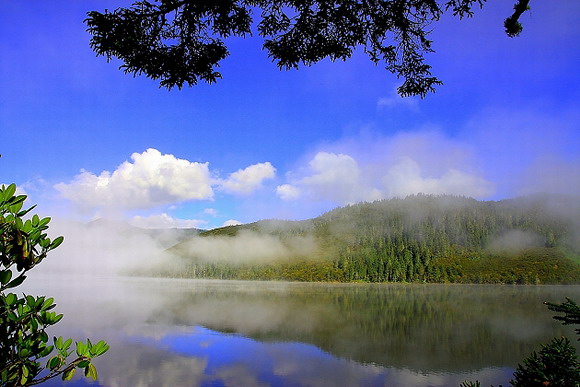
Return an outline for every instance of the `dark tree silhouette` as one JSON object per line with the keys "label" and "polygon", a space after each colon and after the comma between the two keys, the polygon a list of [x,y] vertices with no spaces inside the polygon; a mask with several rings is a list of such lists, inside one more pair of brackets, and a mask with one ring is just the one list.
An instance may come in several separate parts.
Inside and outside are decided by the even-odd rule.
{"label": "dark tree silhouette", "polygon": [[[143,74],[155,80],[159,79],[162,87],[170,88],[196,85],[201,80],[212,83],[222,76],[216,69],[220,61],[230,54],[223,39],[232,36],[245,37],[252,34],[252,28],[256,28],[260,36],[264,38],[263,47],[280,69],[297,68],[301,65],[310,65],[325,58],[345,60],[351,57],[356,47],[361,47],[375,64],[382,63],[389,72],[405,80],[397,90],[401,96],[419,95],[423,97],[443,83],[431,74],[431,66],[425,63],[424,54],[434,51],[429,36],[431,24],[439,19],[447,11],[460,18],[471,17],[475,8],[483,7],[485,0],[280,0],[168,0],[148,1],[136,1],[131,7],[102,12],[90,11],[85,21],[92,36],[90,44],[94,51],[110,60],[115,56],[124,63],[120,66],[126,73]],[[516,0],[513,15],[505,20],[506,33],[510,36],[517,36],[523,29],[518,21],[523,12],[527,10],[529,0]],[[260,19],[254,23],[254,14]]]}

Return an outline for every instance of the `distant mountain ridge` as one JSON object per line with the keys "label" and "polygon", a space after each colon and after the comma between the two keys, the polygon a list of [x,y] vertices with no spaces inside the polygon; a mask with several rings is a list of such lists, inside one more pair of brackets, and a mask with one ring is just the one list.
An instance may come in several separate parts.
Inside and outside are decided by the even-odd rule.
{"label": "distant mountain ridge", "polygon": [[[266,279],[320,281],[419,282],[546,283],[580,283],[580,201],[577,197],[538,195],[498,201],[479,201],[470,198],[454,196],[413,195],[403,199],[391,199],[340,207],[310,220],[298,221],[266,220],[253,223],[204,231],[168,249],[183,264],[178,274],[160,271],[159,275],[243,279]],[[227,246],[237,246],[238,238],[250,236],[262,237],[275,248],[270,259],[261,258],[259,262],[238,258],[241,248],[228,250]],[[211,250],[212,242],[219,242],[220,254],[207,256],[199,247],[201,243]],[[309,250],[296,247],[311,240],[315,247]],[[259,248],[260,239],[255,239],[256,254],[264,254]]]}

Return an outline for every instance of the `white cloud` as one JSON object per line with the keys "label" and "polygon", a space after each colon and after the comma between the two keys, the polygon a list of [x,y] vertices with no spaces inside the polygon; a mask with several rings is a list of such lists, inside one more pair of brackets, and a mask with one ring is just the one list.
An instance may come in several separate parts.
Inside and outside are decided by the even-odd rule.
{"label": "white cloud", "polygon": [[160,205],[190,200],[207,200],[213,198],[212,180],[207,163],[190,162],[168,154],[162,154],[157,150],[151,148],[140,154],[135,152],[131,157],[133,162],[127,161],[118,166],[114,172],[104,171],[99,176],[84,170],[69,183],[61,183],[54,186],[62,196],[84,209],[102,208],[125,209],[151,208]]}
{"label": "white cloud", "polygon": [[275,177],[276,170],[269,161],[252,165],[244,169],[241,169],[229,175],[228,179],[221,182],[221,189],[226,192],[230,193],[246,195],[251,193],[261,187],[264,180],[271,179]]}
{"label": "white cloud", "polygon": [[208,221],[192,219],[180,219],[172,217],[166,213],[144,217],[140,216],[134,216],[130,223],[134,226],[141,228],[150,229],[181,228],[199,228],[207,223]]}
{"label": "white cloud", "polygon": [[318,152],[310,162],[305,170],[305,176],[299,179],[296,179],[289,184],[284,184],[277,187],[277,193],[280,198],[284,200],[294,200],[301,196],[303,191],[309,199],[322,200],[328,200],[343,204],[350,203],[362,200],[371,200],[375,198],[374,191],[366,186],[361,175],[361,171],[357,162],[354,158],[346,154],[340,154],[325,152]]}
{"label": "white cloud", "polygon": [[241,225],[242,223],[240,221],[232,219],[225,221],[222,226],[223,227],[233,226],[237,225]]}
{"label": "white cloud", "polygon": [[246,230],[241,230],[233,237],[215,236],[190,238],[187,242],[180,246],[181,254],[191,257],[195,257],[206,261],[215,262],[270,262],[274,260],[300,256],[304,257],[309,256],[316,250],[317,246],[312,236],[294,236],[282,239],[278,236]]}
{"label": "white cloud", "polygon": [[423,177],[420,165],[411,158],[405,157],[400,162],[389,169],[387,173],[383,178],[385,197],[404,197],[409,195],[418,193],[433,194],[444,194],[463,195],[473,197],[486,197],[494,193],[494,185],[484,179],[461,171],[456,169],[450,169],[438,177]]}
{"label": "white cloud", "polygon": [[283,200],[294,200],[298,199],[301,195],[301,192],[299,188],[295,186],[288,184],[284,184],[277,187],[276,190],[277,195]]}
{"label": "white cloud", "polygon": [[205,209],[204,209],[203,213],[208,215],[215,216],[219,213],[218,212],[216,209],[212,208],[207,208]]}
{"label": "white cloud", "polygon": [[305,166],[287,174],[288,183],[277,186],[277,194],[283,200],[325,200],[341,205],[362,201],[369,201],[419,193],[464,195],[479,198],[487,198],[495,192],[495,185],[478,175],[476,165],[471,158],[469,147],[450,140],[434,132],[399,134],[389,138],[376,139],[365,143],[353,141],[347,141],[342,144],[328,145],[327,149],[340,150],[340,152],[319,151]]}

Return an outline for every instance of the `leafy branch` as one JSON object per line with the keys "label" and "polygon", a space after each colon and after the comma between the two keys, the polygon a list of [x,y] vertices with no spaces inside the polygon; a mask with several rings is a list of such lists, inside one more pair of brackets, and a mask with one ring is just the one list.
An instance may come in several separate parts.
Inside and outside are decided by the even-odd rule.
{"label": "leafy branch", "polygon": [[[35,215],[26,220],[22,220],[34,207],[22,210],[26,195],[16,195],[16,185],[0,186],[0,382],[0,386],[28,386],[38,384],[58,376],[65,380],[70,380],[77,369],[84,369],[85,376],[97,380],[97,372],[92,360],[106,352],[110,348],[103,340],[93,345],[90,340],[76,343],[76,358],[70,362],[72,340],[54,337],[53,344],[49,344],[47,328],[58,323],[64,316],[53,311],[56,305],[53,298],[39,297],[24,294],[20,297],[6,291],[20,285],[26,278],[26,273],[44,260],[49,252],[59,246],[64,241],[63,237],[58,237],[51,240],[45,232],[51,219],[47,217],[42,219]],[[53,352],[57,354],[46,360]],[[41,365],[46,361],[46,366]]]}

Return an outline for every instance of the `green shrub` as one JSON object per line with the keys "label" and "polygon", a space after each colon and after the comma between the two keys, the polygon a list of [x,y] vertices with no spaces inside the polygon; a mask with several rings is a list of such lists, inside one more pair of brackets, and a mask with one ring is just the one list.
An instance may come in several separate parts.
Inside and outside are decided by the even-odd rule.
{"label": "green shrub", "polygon": [[[63,236],[51,240],[45,233],[51,218],[39,218],[36,214],[24,221],[24,219],[34,207],[22,210],[26,195],[16,195],[16,185],[0,186],[0,374],[1,386],[24,386],[37,384],[60,375],[63,380],[71,380],[77,368],[83,369],[85,376],[97,380],[97,372],[92,359],[105,353],[109,347],[103,340],[93,345],[89,339],[85,342],[76,342],[76,349],[71,349],[72,340],[54,337],[50,344],[46,328],[58,323],[64,316],[53,311],[55,306],[53,298],[41,297],[24,294],[20,297],[7,291],[20,285],[26,278],[26,273],[42,261],[50,251],[58,247],[63,241]],[[76,351],[76,359],[69,361],[72,353]]]}

